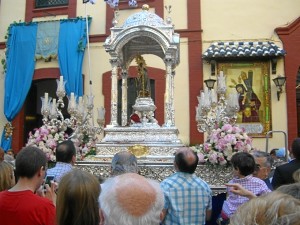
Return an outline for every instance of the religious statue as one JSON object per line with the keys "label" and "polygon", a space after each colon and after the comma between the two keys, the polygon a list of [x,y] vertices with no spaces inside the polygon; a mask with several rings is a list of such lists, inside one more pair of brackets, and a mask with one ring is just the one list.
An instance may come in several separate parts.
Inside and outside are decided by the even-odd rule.
{"label": "religious statue", "polygon": [[141,55],[137,55],[135,59],[138,66],[138,75],[135,79],[135,81],[137,92],[137,96],[140,97],[144,98],[145,97],[149,97],[151,96],[150,89],[150,81],[148,77],[148,74],[145,61],[143,57]]}

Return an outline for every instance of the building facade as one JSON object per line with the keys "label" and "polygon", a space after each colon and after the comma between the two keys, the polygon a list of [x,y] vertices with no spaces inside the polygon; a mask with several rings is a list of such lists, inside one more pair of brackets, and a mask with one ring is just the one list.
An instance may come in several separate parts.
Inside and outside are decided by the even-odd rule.
{"label": "building facade", "polygon": [[[195,119],[196,115],[195,107],[198,103],[197,97],[205,86],[204,80],[216,77],[221,70],[232,71],[239,71],[232,65],[243,66],[246,70],[250,64],[263,63],[266,67],[264,74],[254,74],[253,89],[255,93],[266,86],[258,86],[259,82],[266,82],[269,90],[267,95],[259,96],[264,108],[268,107],[268,122],[262,124],[268,124],[269,130],[287,132],[289,143],[298,136],[298,105],[297,90],[300,61],[300,29],[299,8],[300,4],[298,0],[274,2],[270,0],[262,1],[257,0],[245,3],[238,0],[231,0],[224,2],[213,0],[138,0],[138,8],[128,7],[128,1],[120,1],[117,15],[118,25],[122,25],[128,16],[141,10],[142,4],[148,4],[151,11],[164,19],[171,18],[176,32],[180,34],[180,63],[176,69],[174,97],[176,125],[179,131],[179,137],[185,145],[201,143],[205,140],[205,135],[198,132]],[[115,14],[113,9],[103,1],[98,0],[95,4],[85,4],[80,0],[56,1],[56,5],[52,5],[52,1],[42,1],[30,0],[13,2],[6,0],[0,0],[0,53],[1,59],[5,58],[7,28],[15,21],[29,22],[36,21],[47,21],[88,16],[92,17],[89,36],[90,46],[90,64],[86,52],[83,63],[84,93],[89,93],[91,87],[89,81],[92,80],[92,91],[95,96],[95,107],[103,106],[109,111],[110,105],[110,80],[111,72],[110,57],[103,46],[106,39],[110,34],[110,30]],[[35,124],[39,115],[38,104],[30,102],[38,102],[41,95],[46,92],[51,80],[59,78],[60,74],[57,61],[52,59],[49,63],[39,59],[35,65],[33,80],[38,86],[33,97],[28,97],[22,109],[13,120],[14,131],[13,135],[12,148],[17,151],[24,146],[31,122]],[[205,53],[216,43],[243,45],[243,52],[249,43],[270,43],[283,50],[284,54],[277,57],[262,57],[258,56],[244,57],[205,57]],[[146,55],[145,59],[147,63],[149,77],[154,81],[156,93],[164,86],[164,79],[165,69],[163,61],[156,56]],[[277,89],[272,80],[279,75],[286,76],[286,83],[278,101],[277,97]],[[254,133],[254,147],[265,149],[266,140],[265,133],[258,134]],[[270,140],[270,148],[283,147],[285,143],[279,134],[274,133]],[[163,111],[160,106],[155,113],[159,123],[162,123]],[[2,110],[0,114],[0,126],[4,126],[7,121]],[[4,96],[4,88],[5,74],[0,77],[0,84],[2,88],[2,96]],[[135,63],[133,62],[130,69],[132,77],[136,76]],[[163,105],[164,97],[155,99],[155,105]],[[110,123],[110,114],[106,113],[106,124]],[[266,118],[266,110],[261,110],[262,117]],[[257,67],[248,69],[256,72]],[[0,72],[5,72],[1,66]],[[3,97],[0,101],[3,106]]]}

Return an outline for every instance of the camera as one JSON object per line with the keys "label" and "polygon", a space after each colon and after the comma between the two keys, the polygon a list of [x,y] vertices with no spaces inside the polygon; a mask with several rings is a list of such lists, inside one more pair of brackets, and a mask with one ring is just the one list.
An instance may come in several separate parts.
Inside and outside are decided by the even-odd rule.
{"label": "camera", "polygon": [[55,180],[54,179],[54,176],[46,176],[45,180],[44,187],[45,190],[46,188],[45,184],[46,185],[47,183],[50,187],[51,185],[51,181]]}

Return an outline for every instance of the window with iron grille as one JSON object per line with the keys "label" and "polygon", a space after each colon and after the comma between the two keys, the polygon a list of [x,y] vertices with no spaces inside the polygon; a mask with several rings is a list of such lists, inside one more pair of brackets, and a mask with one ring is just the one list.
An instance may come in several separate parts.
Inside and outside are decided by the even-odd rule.
{"label": "window with iron grille", "polygon": [[41,8],[52,7],[63,6],[67,6],[69,4],[69,0],[36,0],[35,3],[35,8]]}

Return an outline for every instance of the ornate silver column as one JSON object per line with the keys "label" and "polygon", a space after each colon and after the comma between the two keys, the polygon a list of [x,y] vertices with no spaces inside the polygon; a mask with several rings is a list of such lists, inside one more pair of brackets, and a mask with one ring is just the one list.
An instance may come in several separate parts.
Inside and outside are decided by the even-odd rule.
{"label": "ornate silver column", "polygon": [[165,101],[164,118],[164,122],[165,122],[163,126],[166,127],[171,127],[172,125],[171,106],[172,108],[172,77],[171,79],[172,73],[172,60],[168,58],[167,58],[164,60],[166,65],[166,84],[165,97]]}
{"label": "ornate silver column", "polygon": [[112,66],[111,86],[111,120],[110,125],[113,126],[118,126],[117,118],[117,114],[118,96],[118,89],[117,87],[118,79],[117,75],[118,71],[118,60],[117,58],[113,58],[109,60]]}
{"label": "ornate silver column", "polygon": [[170,81],[171,79],[170,83],[171,81],[171,95],[170,93],[171,97],[171,108],[170,106],[171,114],[171,120],[172,126],[175,126],[175,114],[174,99],[174,83],[175,71],[173,70],[171,74]]}
{"label": "ornate silver column", "polygon": [[128,99],[127,96],[128,82],[127,80],[128,76],[128,72],[125,70],[123,70],[121,74],[122,76],[122,109],[121,114],[122,122],[122,126],[126,126],[128,122],[127,119],[127,103]]}

